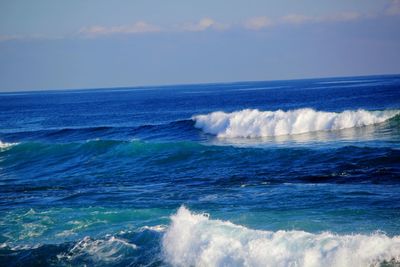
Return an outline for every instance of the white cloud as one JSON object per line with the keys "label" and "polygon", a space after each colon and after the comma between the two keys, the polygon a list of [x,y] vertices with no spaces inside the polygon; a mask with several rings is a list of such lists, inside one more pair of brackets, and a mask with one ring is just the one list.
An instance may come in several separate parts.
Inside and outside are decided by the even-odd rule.
{"label": "white cloud", "polygon": [[210,18],[206,17],[195,23],[184,23],[176,28],[170,27],[161,28],[143,21],[139,21],[132,25],[124,25],[108,27],[96,25],[97,26],[85,27],[80,29],[79,32],[80,35],[88,37],[94,37],[110,35],[115,34],[135,34],[142,33],[167,32],[179,31],[188,32],[198,32],[208,30],[225,30],[229,28],[229,25],[219,23],[214,20]]}
{"label": "white cloud", "polygon": [[143,21],[139,21],[132,25],[127,25],[115,26],[111,27],[97,26],[85,27],[80,30],[79,33],[91,37],[102,35],[119,34],[132,34],[141,33],[158,32],[162,30],[159,27],[149,24]]}
{"label": "white cloud", "polygon": [[388,6],[386,10],[386,14],[389,15],[400,15],[400,0],[391,0],[389,5]]}
{"label": "white cloud", "polygon": [[270,18],[263,16],[260,17],[254,17],[249,19],[244,23],[244,27],[251,30],[260,30],[264,28],[272,26],[274,24]]}
{"label": "white cloud", "polygon": [[179,27],[181,31],[187,31],[196,32],[203,31],[211,29],[216,30],[225,30],[229,28],[229,25],[223,24],[217,22],[213,19],[206,17],[195,23],[185,23]]}
{"label": "white cloud", "polygon": [[[308,16],[301,14],[289,14],[282,17],[273,19],[266,16],[251,17],[240,24],[223,24],[209,17],[203,18],[196,22],[188,22],[178,25],[173,25],[162,27],[157,26],[144,21],[139,21],[131,25],[107,26],[96,25],[82,28],[78,31],[78,37],[85,37],[92,38],[101,36],[105,36],[117,34],[136,34],[145,33],[168,32],[198,32],[210,30],[217,31],[227,30],[233,27],[243,28],[254,31],[260,30],[271,27],[282,25],[298,25],[308,23],[343,22],[351,21],[368,18],[368,16],[360,14],[356,12],[342,12],[333,14],[321,16]],[[27,39],[57,39],[73,37],[73,36],[50,36],[31,35],[27,36],[13,35],[0,35],[0,42],[12,40]],[[391,4],[386,8],[386,14],[391,15],[400,15],[400,0],[391,0]]]}

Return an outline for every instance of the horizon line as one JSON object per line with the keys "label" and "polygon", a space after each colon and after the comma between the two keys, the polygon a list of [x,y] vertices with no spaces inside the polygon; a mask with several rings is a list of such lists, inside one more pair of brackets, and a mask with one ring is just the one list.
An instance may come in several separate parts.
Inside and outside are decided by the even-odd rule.
{"label": "horizon line", "polygon": [[101,87],[69,88],[64,88],[42,89],[44,90],[36,89],[29,89],[25,90],[25,89],[15,91],[0,91],[0,94],[15,94],[22,93],[20,94],[33,93],[54,93],[67,92],[75,93],[81,91],[102,91],[111,90],[109,91],[126,90],[130,89],[133,90],[144,90],[154,88],[166,88],[173,87],[194,86],[198,85],[199,86],[225,84],[251,83],[254,82],[267,82],[290,81],[312,80],[321,79],[327,79],[354,78],[371,77],[394,76],[400,76],[400,73],[391,73],[387,74],[376,74],[360,75],[330,76],[326,76],[302,78],[282,79],[260,80],[253,80],[231,81],[209,82],[192,83],[162,84],[143,85],[125,86],[105,87]]}

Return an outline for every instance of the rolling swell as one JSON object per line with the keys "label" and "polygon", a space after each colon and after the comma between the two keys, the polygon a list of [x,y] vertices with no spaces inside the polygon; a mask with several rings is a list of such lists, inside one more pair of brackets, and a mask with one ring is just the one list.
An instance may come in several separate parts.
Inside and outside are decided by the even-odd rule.
{"label": "rolling swell", "polygon": [[[152,171],[153,175],[160,175],[169,168],[177,168],[177,172],[171,176],[180,179],[187,176],[192,176],[210,179],[213,186],[227,186],[233,183],[240,184],[251,181],[275,183],[297,182],[306,183],[357,183],[361,182],[382,183],[399,183],[400,169],[397,165],[400,161],[400,150],[388,147],[368,147],[348,146],[326,149],[314,149],[310,147],[270,147],[266,148],[207,145],[196,142],[187,141],[167,142],[153,142],[137,140],[130,141],[112,140],[92,140],[84,142],[60,143],[50,143],[30,142],[4,145],[8,148],[0,150],[1,159],[0,164],[3,168],[12,169],[25,170],[29,172],[30,164],[37,164],[43,167],[50,166],[64,174],[63,169],[67,174],[82,169],[84,174],[92,174],[99,164],[114,169],[114,163],[124,163],[120,171],[131,173],[142,171],[145,175],[150,169],[160,169],[159,173]],[[229,171],[224,168],[233,164]],[[219,171],[211,172],[211,168]],[[148,177],[143,174],[143,180]]]}
{"label": "rolling swell", "polygon": [[[295,141],[306,142],[345,139],[356,139],[360,137],[369,137],[376,134],[373,138],[396,132],[399,136],[400,115],[398,110],[372,112],[363,110],[353,111],[345,111],[341,113],[325,112],[316,111],[311,109],[300,109],[286,112],[279,110],[274,112],[253,110],[249,109],[230,113],[214,112],[204,115],[197,115],[187,120],[180,120],[158,124],[147,124],[135,126],[101,126],[70,128],[40,129],[21,131],[0,131],[0,139],[8,141],[0,143],[0,148],[6,148],[8,145],[23,141],[28,142],[34,142],[39,141],[68,143],[99,139],[104,140],[127,140],[138,139],[143,140],[176,141],[180,140],[203,141],[210,139],[204,133],[234,140],[236,138],[254,138],[255,144],[260,143],[257,139],[269,137],[271,142],[282,141]],[[377,125],[384,126],[372,128]]]}
{"label": "rolling swell", "polygon": [[[160,124],[147,124],[135,126],[100,126],[73,128],[38,129],[37,130],[17,131],[12,131],[0,132],[0,137],[9,143],[19,141],[41,141],[41,140],[49,142],[66,142],[83,141],[97,139],[112,140],[129,140],[133,138],[139,138],[143,140],[152,139],[158,139],[171,140],[192,138],[198,133],[197,129],[193,127],[194,123],[192,120],[179,120]],[[0,144],[0,148],[5,145]]]}

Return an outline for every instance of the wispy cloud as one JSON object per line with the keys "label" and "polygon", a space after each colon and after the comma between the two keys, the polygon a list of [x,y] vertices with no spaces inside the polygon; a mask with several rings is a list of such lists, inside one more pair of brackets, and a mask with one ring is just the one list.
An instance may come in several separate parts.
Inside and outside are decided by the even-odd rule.
{"label": "wispy cloud", "polygon": [[350,11],[348,12],[344,12],[338,13],[331,15],[324,16],[319,18],[321,22],[344,22],[357,20],[362,18],[366,16],[364,16],[357,12]]}
{"label": "wispy cloud", "polygon": [[220,23],[215,21],[214,19],[206,17],[195,23],[187,22],[188,23],[184,23],[178,28],[182,31],[198,32],[212,29],[213,30],[225,30],[229,28],[230,27],[229,25]]}
{"label": "wispy cloud", "polygon": [[186,22],[179,25],[175,27],[169,26],[165,26],[162,28],[158,26],[142,21],[137,22],[131,25],[124,25],[107,27],[98,25],[87,27],[81,28],[78,32],[79,35],[91,38],[119,34],[139,34],[144,33],[167,32],[197,32],[209,30],[218,30],[220,31],[228,29],[230,27],[229,25],[220,23],[211,18],[207,17],[195,22]]}
{"label": "wispy cloud", "polygon": [[260,30],[264,28],[272,26],[274,24],[272,20],[269,18],[265,16],[260,16],[262,17],[255,17],[251,18],[244,22],[244,26],[246,29],[253,30]]}
{"label": "wispy cloud", "polygon": [[312,16],[294,13],[275,18],[264,16],[251,17],[239,23],[222,23],[210,17],[205,17],[197,21],[185,22],[175,25],[163,25],[162,27],[143,21],[138,21],[132,24],[128,25],[108,26],[96,25],[84,27],[80,28],[74,35],[56,36],[28,35],[0,35],[0,42],[15,40],[36,39],[47,39],[51,40],[55,39],[72,38],[76,37],[81,38],[92,38],[122,34],[128,35],[137,34],[165,32],[173,33],[213,31],[223,31],[238,28],[245,29],[251,31],[257,31],[282,25],[301,25],[311,23],[347,22],[351,21],[389,15],[400,15],[400,0],[391,0],[389,5],[384,9],[384,13],[377,13],[372,16],[364,15],[353,11],[336,13],[332,14],[316,16]]}
{"label": "wispy cloud", "polygon": [[26,34],[24,35],[0,35],[0,42],[12,41],[23,40],[58,40],[68,38],[69,36],[56,35],[52,35],[34,34]]}
{"label": "wispy cloud", "polygon": [[17,35],[0,35],[0,42],[7,41],[16,40],[24,38],[23,36]]}
{"label": "wispy cloud", "polygon": [[353,21],[362,18],[362,15],[356,12],[340,12],[342,13],[338,13],[321,16],[308,16],[300,14],[289,14],[280,18],[278,22],[285,24],[295,24],[297,25],[307,23],[314,23],[335,22],[342,22]]}
{"label": "wispy cloud", "polygon": [[279,19],[279,22],[289,24],[302,24],[304,23],[313,21],[315,19],[312,17],[307,16],[300,14],[289,14],[284,16]]}
{"label": "wispy cloud", "polygon": [[79,34],[81,34],[89,37],[93,37],[105,35],[116,34],[133,34],[142,33],[157,32],[161,31],[161,28],[143,21],[139,21],[131,25],[124,25],[108,27],[100,26],[96,25],[98,26],[85,27],[79,30]]}
{"label": "wispy cloud", "polygon": [[400,15],[400,0],[391,0],[389,5],[388,6],[386,10],[386,14],[389,15]]}

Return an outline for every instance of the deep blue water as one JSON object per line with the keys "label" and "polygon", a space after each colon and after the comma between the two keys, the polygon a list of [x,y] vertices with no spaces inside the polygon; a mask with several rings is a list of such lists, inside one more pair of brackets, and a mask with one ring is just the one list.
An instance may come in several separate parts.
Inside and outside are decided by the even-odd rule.
{"label": "deep blue water", "polygon": [[[185,266],[192,265],[209,266],[346,266],[350,261],[340,262],[344,255],[365,252],[365,260],[352,262],[354,266],[384,262],[394,265],[400,258],[400,116],[400,76],[373,76],[363,77],[193,85],[115,89],[14,93],[0,93],[0,266]],[[279,258],[267,248],[272,241],[256,239],[268,233],[276,234],[286,230],[284,241],[279,239],[274,246],[282,245],[286,259]],[[216,110],[228,114],[214,132],[208,129],[210,121],[201,127],[197,115],[205,115],[208,120]],[[315,265],[306,260],[309,250],[301,254],[292,253],[289,247],[305,248],[310,240],[314,240],[311,246],[318,254]],[[375,246],[376,256],[352,243],[346,243],[350,237],[363,246]],[[255,109],[273,112],[249,116],[243,109]],[[297,240],[292,234],[305,232],[312,237]],[[283,110],[280,125],[267,124],[279,121],[277,110]],[[328,239],[337,245],[327,248],[325,237],[332,234]],[[339,115],[339,119],[330,121],[327,117]],[[370,123],[370,117],[377,118],[378,122]],[[236,128],[225,130],[236,122]],[[297,111],[296,115],[289,115],[288,111]],[[323,112],[315,118],[315,111]],[[238,249],[234,253],[226,248]]]}

